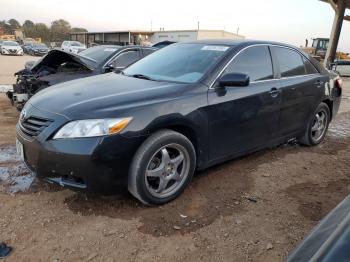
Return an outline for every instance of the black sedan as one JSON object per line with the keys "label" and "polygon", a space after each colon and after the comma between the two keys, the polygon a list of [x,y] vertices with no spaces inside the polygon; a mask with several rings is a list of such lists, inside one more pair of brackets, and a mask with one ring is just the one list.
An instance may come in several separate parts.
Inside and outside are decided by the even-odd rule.
{"label": "black sedan", "polygon": [[116,193],[119,186],[124,186],[144,204],[163,204],[176,198],[189,185],[195,170],[200,170],[227,160],[264,148],[280,144],[297,137],[301,143],[307,145],[318,145],[324,138],[329,124],[340,106],[341,84],[339,79],[298,48],[284,44],[258,41],[198,41],[187,43],[177,43],[164,48],[133,64],[120,74],[112,73],[72,81],[48,88],[31,98],[21,113],[17,128],[17,142],[18,150],[28,167],[35,171],[39,178],[71,188],[90,190],[105,193]]}
{"label": "black sedan", "polygon": [[[29,98],[36,93],[50,86],[60,83],[75,79],[82,78],[114,71],[119,71],[158,49],[152,48],[136,46],[126,46],[104,45],[90,48],[77,54],[68,53],[60,50],[52,50],[44,57],[36,62],[27,62],[24,69],[16,73],[17,79],[13,87],[14,92],[7,92],[7,95],[13,104],[20,110]],[[35,51],[29,51],[30,53]]]}

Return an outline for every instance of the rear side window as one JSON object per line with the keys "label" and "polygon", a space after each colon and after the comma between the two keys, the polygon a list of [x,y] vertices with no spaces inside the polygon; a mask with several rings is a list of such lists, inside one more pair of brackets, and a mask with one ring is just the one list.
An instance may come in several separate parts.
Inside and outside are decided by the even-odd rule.
{"label": "rear side window", "polygon": [[146,56],[154,52],[156,50],[152,49],[149,49],[145,48],[147,49],[142,49],[143,55],[144,56]]}
{"label": "rear side window", "polygon": [[123,68],[128,66],[132,64],[140,59],[139,52],[140,51],[128,51],[124,53],[123,53],[116,58],[113,62],[117,67]]}
{"label": "rear side window", "polygon": [[295,51],[290,49],[279,47],[273,47],[274,53],[278,62],[281,74],[281,77],[289,77],[294,76],[303,75],[305,74],[305,70],[303,61],[301,55]]}
{"label": "rear side window", "polygon": [[311,62],[305,58],[303,58],[305,66],[306,74],[314,74],[318,73],[317,68],[316,70],[315,66],[313,66]]}
{"label": "rear side window", "polygon": [[236,58],[231,62],[225,70],[223,74],[232,73],[241,73],[246,74],[250,77],[250,81],[257,81],[271,79],[273,78],[273,71],[271,58],[270,53],[267,46],[253,46],[255,47],[250,47],[238,54]]}

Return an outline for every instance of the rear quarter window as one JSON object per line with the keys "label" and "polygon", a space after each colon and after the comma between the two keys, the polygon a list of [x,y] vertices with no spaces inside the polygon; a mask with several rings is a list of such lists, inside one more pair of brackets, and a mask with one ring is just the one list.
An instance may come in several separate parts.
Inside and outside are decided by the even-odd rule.
{"label": "rear quarter window", "polygon": [[317,74],[318,72],[314,65],[308,60],[305,58],[303,58],[305,66],[306,74]]}

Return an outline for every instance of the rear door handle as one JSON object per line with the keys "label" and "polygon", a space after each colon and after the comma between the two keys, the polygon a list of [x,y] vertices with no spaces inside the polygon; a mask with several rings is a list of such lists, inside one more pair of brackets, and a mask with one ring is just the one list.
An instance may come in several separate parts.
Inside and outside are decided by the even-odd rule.
{"label": "rear door handle", "polygon": [[281,90],[274,87],[275,88],[271,88],[271,91],[270,89],[269,94],[273,97],[277,97],[281,91]]}
{"label": "rear door handle", "polygon": [[321,80],[317,80],[315,83],[318,88],[321,87],[324,82]]}

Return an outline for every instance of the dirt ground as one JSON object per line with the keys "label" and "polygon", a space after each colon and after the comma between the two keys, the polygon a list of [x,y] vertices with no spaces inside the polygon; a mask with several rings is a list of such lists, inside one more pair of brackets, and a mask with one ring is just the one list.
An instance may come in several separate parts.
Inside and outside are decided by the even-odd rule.
{"label": "dirt ground", "polygon": [[125,191],[111,198],[74,192],[57,187],[49,186],[35,180],[29,188],[33,176],[22,166],[14,152],[14,132],[18,114],[11,106],[3,94],[0,98],[0,240],[14,247],[13,253],[4,261],[187,261],[282,261],[318,222],[350,192],[350,80],[346,80],[341,112],[331,125],[325,142],[316,147],[303,147],[296,144],[284,145],[277,148],[265,150],[209,169],[196,175],[190,187],[176,200],[164,206],[149,208],[140,204]]}
{"label": "dirt ground", "polygon": [[0,85],[4,85],[13,84],[15,81],[14,73],[24,68],[24,64],[29,61],[35,61],[39,59],[40,57],[29,56],[29,55],[20,56],[0,55]]}

